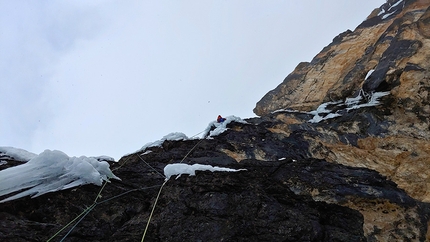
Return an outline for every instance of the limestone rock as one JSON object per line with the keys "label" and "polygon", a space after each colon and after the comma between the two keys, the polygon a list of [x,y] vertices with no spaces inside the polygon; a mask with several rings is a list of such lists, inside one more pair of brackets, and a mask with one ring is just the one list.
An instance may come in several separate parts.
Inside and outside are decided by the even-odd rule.
{"label": "limestone rock", "polygon": [[[420,82],[428,78],[429,56],[429,18],[428,1],[403,1],[394,7],[391,6],[400,1],[389,1],[379,9],[375,11],[359,26],[353,31],[346,31],[335,38],[333,42],[316,55],[310,63],[301,63],[296,68],[278,87],[268,93],[258,102],[254,111],[258,115],[264,115],[279,109],[292,109],[304,111],[309,111],[314,109],[323,102],[340,99],[352,96],[362,88],[367,91],[384,90],[390,90],[394,98],[402,99],[416,93],[414,88],[420,87]],[[366,74],[374,69],[372,75],[365,81]],[[418,99],[426,101],[427,97]]]}
{"label": "limestone rock", "polygon": [[[312,127],[317,130],[316,135],[310,135],[306,138],[310,143],[310,151],[313,157],[347,165],[371,168],[388,177],[411,195],[419,200],[429,202],[430,197],[427,191],[430,184],[427,178],[430,174],[424,167],[429,166],[430,116],[430,7],[430,1],[388,1],[381,8],[377,9],[359,26],[353,31],[348,31],[338,36],[309,63],[300,65],[276,88],[263,97],[254,110],[257,115],[267,115],[275,110],[284,109],[307,111],[314,110],[323,103],[357,97],[358,93],[371,93],[383,91],[389,92],[388,96],[384,97],[380,106],[364,111],[347,111],[342,117]],[[302,125],[285,123],[284,130],[308,128]],[[290,114],[288,119],[294,119],[297,115]]]}

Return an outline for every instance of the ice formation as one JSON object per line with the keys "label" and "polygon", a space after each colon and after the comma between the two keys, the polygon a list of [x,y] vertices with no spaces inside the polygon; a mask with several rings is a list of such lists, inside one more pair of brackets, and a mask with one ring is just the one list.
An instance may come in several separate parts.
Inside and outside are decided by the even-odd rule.
{"label": "ice formation", "polygon": [[99,161],[95,158],[82,156],[80,157],[70,157],[60,151],[45,150],[45,151],[23,164],[0,171],[0,197],[12,193],[19,192],[19,193],[1,200],[0,203],[20,198],[26,196],[36,197],[49,192],[53,192],[74,187],[81,185],[88,184],[102,185],[102,181],[107,181],[111,178],[116,179],[120,179],[112,173],[106,161]]}
{"label": "ice formation", "polygon": [[27,150],[11,147],[0,147],[0,154],[1,154],[5,155],[15,160],[25,162],[37,156],[36,154],[26,151]]}
{"label": "ice formation", "polygon": [[169,180],[171,176],[176,175],[178,175],[176,179],[177,179],[183,174],[187,174],[191,176],[194,176],[197,170],[202,171],[210,171],[214,172],[216,171],[233,172],[244,171],[247,169],[234,169],[222,167],[208,165],[196,164],[191,165],[180,163],[173,163],[175,164],[170,164],[165,166],[164,170],[164,174],[166,178],[166,180]]}

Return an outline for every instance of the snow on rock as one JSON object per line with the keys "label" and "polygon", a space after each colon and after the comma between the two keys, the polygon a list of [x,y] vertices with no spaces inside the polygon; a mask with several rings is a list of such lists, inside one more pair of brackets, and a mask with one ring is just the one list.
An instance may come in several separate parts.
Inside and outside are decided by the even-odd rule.
{"label": "snow on rock", "polygon": [[[377,16],[378,16],[383,20],[387,19],[389,17],[395,13],[402,10],[405,4],[404,0],[398,0],[398,1],[393,4],[392,4],[388,2],[381,7],[380,11]],[[402,6],[399,5],[402,4]]]}
{"label": "snow on rock", "polygon": [[111,178],[121,180],[113,174],[109,167],[109,164],[105,161],[99,161],[95,158],[82,156],[80,157],[70,157],[60,151],[45,150],[40,155],[36,156],[24,164],[6,169],[0,171],[0,196],[4,196],[15,192],[19,193],[4,199],[0,201],[0,203],[20,198],[26,196],[36,197],[49,192],[53,192],[86,184],[102,185],[102,181],[107,181]]}
{"label": "snow on rock", "polygon": [[389,94],[391,93],[389,92],[373,92],[375,93],[371,93],[370,96],[369,100],[365,103],[359,104],[358,103],[347,108],[347,111],[349,111],[353,109],[358,109],[363,107],[367,107],[376,106],[380,104],[379,100],[380,98]]}
{"label": "snow on rock", "polygon": [[183,174],[187,174],[191,176],[195,176],[195,172],[198,170],[199,171],[209,171],[213,172],[218,171],[231,172],[246,171],[246,169],[235,169],[220,167],[216,166],[214,167],[210,165],[195,164],[191,165],[180,163],[173,163],[175,164],[170,164],[165,166],[164,170],[164,174],[166,178],[166,180],[169,180],[171,176],[175,175],[179,175],[175,178],[177,179]]}
{"label": "snow on rock", "polygon": [[1,154],[5,155],[15,160],[24,162],[28,161],[33,158],[37,156],[38,155],[27,151],[26,150],[12,147],[0,147],[0,154]]}
{"label": "snow on rock", "polygon": [[103,155],[103,156],[90,157],[93,158],[94,158],[98,161],[105,161],[114,162],[118,162],[112,157]]}
{"label": "snow on rock", "polygon": [[390,11],[404,1],[402,0],[400,0],[398,1],[392,5],[391,4],[390,8],[387,10]]}
{"label": "snow on rock", "polygon": [[153,147],[161,147],[164,141],[169,140],[177,141],[182,140],[188,140],[188,138],[184,133],[178,132],[174,132],[164,136],[161,140],[156,140],[158,141],[148,143],[143,146],[139,151],[143,151],[148,148]]}
{"label": "snow on rock", "polygon": [[[336,117],[342,115],[335,113],[331,113],[331,110],[327,109],[327,106],[330,105],[334,105],[340,103],[338,102],[328,102],[320,105],[316,110],[310,112],[308,113],[314,115],[314,116],[309,122],[313,123],[317,123],[323,120]],[[324,116],[320,116],[320,114],[328,114]]]}
{"label": "snow on rock", "polygon": [[[234,116],[228,116],[224,122],[220,123],[216,121],[210,122],[206,129],[202,132],[203,134],[203,138],[207,138],[212,136],[216,136],[222,133],[227,130],[227,124],[233,122],[247,123],[247,122],[238,117]],[[174,132],[165,136],[161,139],[154,142],[152,142],[145,144],[142,148],[135,152],[140,152],[144,151],[143,155],[150,153],[150,151],[146,151],[147,148],[154,147],[161,147],[162,144],[167,140],[177,141],[181,140],[200,139],[197,137],[198,138],[193,138],[194,136],[190,138],[185,135],[184,133],[178,132]]]}
{"label": "snow on rock", "polygon": [[233,116],[228,116],[224,122],[219,123],[216,121],[210,122],[207,127],[203,133],[203,136],[204,138],[216,136],[224,132],[229,128],[225,127],[230,123],[234,121],[234,122],[245,123],[245,124],[248,123],[239,117]]}
{"label": "snow on rock", "polygon": [[[318,123],[323,120],[331,119],[337,117],[342,116],[342,113],[348,112],[351,110],[357,109],[365,107],[369,107],[376,106],[380,104],[379,99],[384,96],[388,95],[391,92],[378,92],[366,93],[361,89],[359,93],[356,97],[350,98],[346,98],[345,101],[329,102],[321,104],[317,109],[307,113],[315,116],[307,122],[314,123]],[[333,110],[329,108],[329,106],[334,107]]]}
{"label": "snow on rock", "polygon": [[383,20],[394,14],[396,12],[392,12],[387,14],[386,14],[381,17],[382,21]]}
{"label": "snow on rock", "polygon": [[366,76],[364,80],[367,80],[374,71],[374,69],[370,69],[372,70],[369,70],[367,74],[366,75]]}

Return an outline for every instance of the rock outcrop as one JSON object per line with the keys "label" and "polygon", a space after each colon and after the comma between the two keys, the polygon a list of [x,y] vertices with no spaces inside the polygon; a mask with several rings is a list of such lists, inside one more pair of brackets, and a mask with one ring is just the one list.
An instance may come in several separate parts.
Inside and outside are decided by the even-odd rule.
{"label": "rock outcrop", "polygon": [[[322,103],[356,97],[360,91],[367,94],[384,91],[389,92],[388,96],[382,98],[382,105],[367,111],[352,111],[345,113],[342,117],[324,124],[316,125],[312,128],[318,129],[318,136],[308,138],[311,144],[310,152],[315,157],[342,164],[373,169],[388,177],[415,198],[426,202],[430,202],[430,172],[427,168],[430,164],[430,34],[430,1],[397,1],[389,1],[380,8],[375,10],[364,22],[353,31],[348,31],[338,36],[309,63],[301,63],[278,87],[271,91],[259,102],[254,110],[256,114],[264,116],[278,109],[290,109],[304,111],[314,110]],[[280,119],[294,119],[294,115],[284,113]],[[292,127],[285,127],[286,131]]]}
{"label": "rock outcrop", "polygon": [[[32,199],[28,197],[0,204],[0,241],[86,241],[139,241],[145,232],[145,241],[429,241],[430,207],[430,170],[430,119],[430,81],[430,1],[416,0],[388,0],[386,4],[375,10],[357,29],[340,34],[309,63],[302,63],[275,89],[269,92],[257,105],[254,111],[261,116],[241,122],[231,122],[224,133],[203,139],[172,141],[166,140],[158,147],[149,147],[124,157],[117,163],[110,163],[114,174],[123,180],[114,180],[102,187],[90,185],[48,194]],[[195,176],[184,175],[165,181],[163,170],[166,165],[181,162],[188,164],[205,164],[242,170],[234,173],[224,172],[197,171]],[[0,154],[1,170],[22,163]]]}

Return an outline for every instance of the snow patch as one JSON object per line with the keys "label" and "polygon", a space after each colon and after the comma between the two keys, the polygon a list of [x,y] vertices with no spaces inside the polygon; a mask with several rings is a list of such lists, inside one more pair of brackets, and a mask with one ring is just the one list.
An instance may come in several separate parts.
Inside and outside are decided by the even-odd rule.
{"label": "snow patch", "polygon": [[395,11],[390,13],[389,13],[382,16],[381,19],[383,20],[387,18],[395,13]]}
{"label": "snow patch", "polygon": [[150,153],[152,153],[152,151],[150,150],[148,150],[141,154],[142,155],[146,155]]}
{"label": "snow patch", "polygon": [[101,156],[91,157],[94,158],[98,161],[102,161],[113,162],[118,162],[116,161],[115,160],[115,159],[109,156],[108,156],[102,155],[104,156]]}
{"label": "snow patch", "polygon": [[38,155],[27,151],[26,150],[12,147],[0,147],[0,153],[1,153],[17,161],[21,161],[24,162],[28,161],[37,156]]}
{"label": "snow patch", "polygon": [[370,69],[372,70],[369,70],[367,74],[366,75],[366,76],[364,80],[367,80],[374,71],[374,69]]}
{"label": "snow patch", "polygon": [[60,151],[45,150],[44,152],[28,161],[27,163],[0,171],[0,196],[4,196],[11,193],[20,192],[0,201],[0,203],[20,198],[26,196],[36,197],[49,192],[53,192],[70,188],[86,184],[94,184],[100,186],[103,181],[107,181],[111,178],[121,180],[113,174],[109,167],[109,164],[105,161],[99,161],[93,157],[70,157]]}
{"label": "snow patch", "polygon": [[[318,123],[324,120],[331,119],[337,117],[342,116],[342,114],[351,110],[357,109],[365,107],[369,107],[376,106],[380,104],[379,99],[384,96],[388,95],[391,92],[378,92],[366,93],[362,89],[356,97],[350,98],[346,98],[345,101],[329,102],[321,104],[317,109],[307,113],[315,116],[307,122],[314,123]],[[328,108],[331,104],[334,108],[333,110]]]}
{"label": "snow patch", "polygon": [[205,130],[204,129],[203,136],[204,138],[216,136],[226,131],[229,128],[225,127],[228,126],[226,125],[232,122],[237,122],[247,124],[247,122],[240,118],[235,116],[228,116],[224,122],[219,123],[216,121],[210,122]]}
{"label": "snow patch", "polygon": [[[228,124],[234,121],[235,122],[244,123],[246,124],[247,122],[240,118],[235,116],[228,116],[224,122],[220,123],[216,121],[210,122],[206,129],[201,133],[203,133],[202,138],[209,138],[213,136],[216,136],[222,133],[227,130],[227,124]],[[140,152],[144,151],[141,155],[149,154],[150,151],[145,151],[148,148],[155,147],[161,147],[162,144],[167,140],[177,141],[182,140],[201,139],[198,137],[193,138],[194,136],[190,138],[185,135],[184,133],[178,132],[174,132],[165,136],[161,139],[154,142],[152,142],[145,144],[142,148],[135,152]]]}
{"label": "snow patch", "polygon": [[387,10],[389,11],[393,8],[397,6],[404,1],[402,0],[400,0],[395,3],[396,4],[391,5],[389,9]]}
{"label": "snow patch", "polygon": [[167,140],[175,141],[184,140],[188,140],[188,138],[184,133],[178,132],[174,132],[166,135],[160,140],[154,141],[156,142],[151,142],[144,145],[140,150],[142,151],[148,148],[153,147],[161,147],[162,144]]}
{"label": "snow patch", "polygon": [[355,104],[351,106],[346,109],[348,111],[355,109],[358,109],[363,107],[367,107],[376,106],[380,104],[380,103],[379,99],[382,97],[387,95],[391,93],[388,91],[386,92],[374,92],[370,94],[370,97],[368,102],[360,104]]}
{"label": "snow patch", "polygon": [[[331,113],[331,110],[327,109],[327,106],[330,105],[334,105],[340,103],[339,101],[337,102],[329,102],[321,104],[316,110],[309,112],[308,113],[315,116],[308,122],[315,123],[317,123],[323,120],[324,120],[340,116],[342,115],[335,113]],[[320,116],[320,114],[328,114],[324,116]]]}
{"label": "snow patch", "polygon": [[288,109],[279,109],[271,112],[272,114],[280,112],[284,112],[295,113],[300,113],[302,112],[298,110]]}
{"label": "snow patch", "polygon": [[[380,12],[376,15],[379,16],[380,16],[383,21],[385,19],[397,12],[400,9],[393,9],[395,8],[402,3],[403,3],[402,9],[403,8],[405,3],[404,2],[403,0],[400,0],[398,1],[392,5],[389,5],[389,7],[386,11],[385,8],[381,8]],[[383,7],[387,6],[384,3]]]}
{"label": "snow patch", "polygon": [[191,165],[180,163],[173,163],[175,164],[170,164],[165,166],[164,170],[164,174],[166,178],[166,181],[170,179],[171,176],[176,175],[177,175],[176,179],[177,179],[183,174],[187,174],[191,176],[195,176],[195,172],[198,171],[209,171],[213,172],[218,171],[231,172],[246,171],[246,169],[234,169],[216,166],[214,167],[210,165],[195,164]]}

